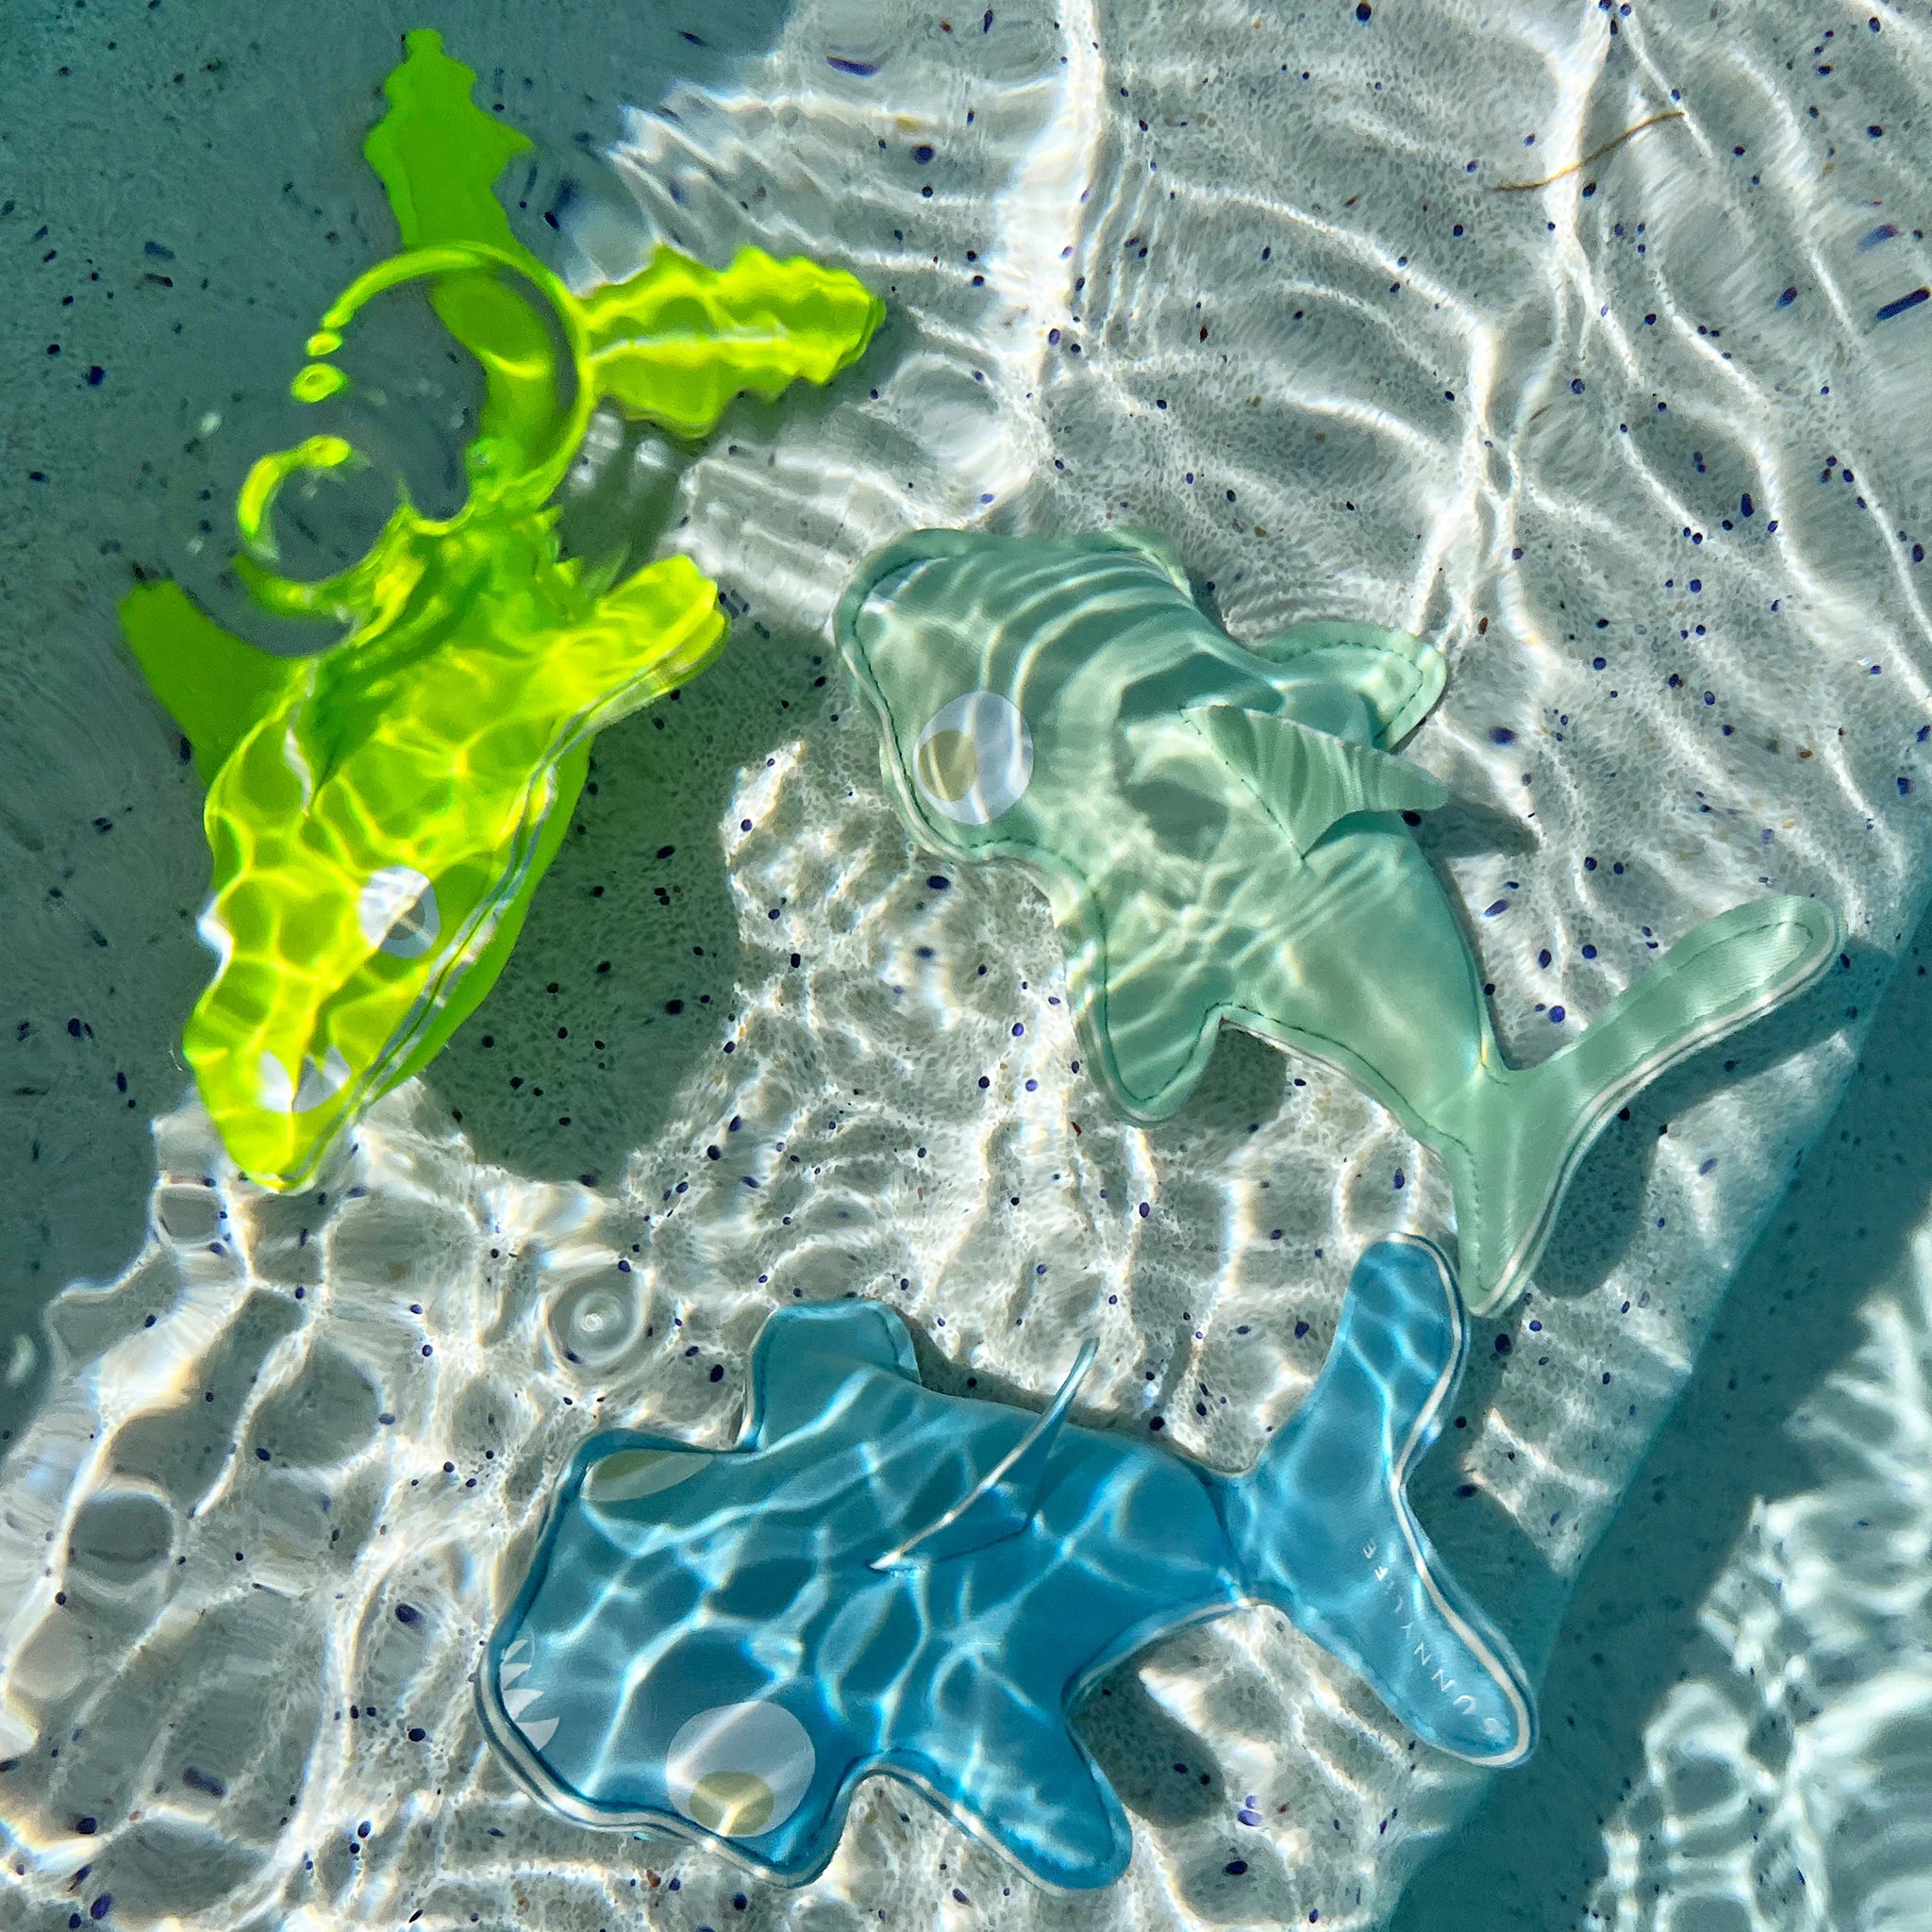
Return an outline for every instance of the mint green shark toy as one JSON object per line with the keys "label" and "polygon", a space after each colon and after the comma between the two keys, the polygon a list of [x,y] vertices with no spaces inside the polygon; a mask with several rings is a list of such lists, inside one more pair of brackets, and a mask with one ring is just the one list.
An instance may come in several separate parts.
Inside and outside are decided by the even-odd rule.
{"label": "mint green shark toy", "polygon": [[204,822],[213,856],[212,897],[201,924],[221,963],[186,1026],[184,1046],[208,1108],[239,1168],[271,1188],[298,1186],[371,1100],[427,1064],[500,974],[584,782],[592,735],[694,675],[721,649],[726,630],[714,586],[686,557],[669,556],[625,578],[561,554],[551,504],[600,402],[687,439],[707,434],[736,393],[774,397],[797,377],[823,383],[861,354],[884,309],[851,275],[747,249],[720,273],[663,247],[628,280],[578,299],[515,239],[491,184],[528,141],[471,103],[473,76],[428,30],[412,32],[364,153],[384,182],[408,251],[362,275],[326,312],[291,392],[320,407],[349,386],[334,357],[356,316],[379,295],[426,281],[436,314],[485,376],[479,432],[465,451],[469,498],[449,519],[425,517],[404,492],[365,557],[325,581],[277,575],[274,507],[289,483],[361,461],[347,440],[323,432],[256,462],[238,500],[241,579],[265,610],[346,625],[341,641],[313,658],[272,657],[218,627],[173,583],[143,584],[123,601],[123,627],[152,685],[189,740],[208,790]]}
{"label": "mint green shark toy", "polygon": [[866,565],[841,603],[835,626],[860,691],[881,721],[886,776],[916,838],[958,859],[1018,859],[1043,885],[1067,941],[1071,999],[1093,1074],[1124,1114],[1144,1123],[1172,1116],[1203,1075],[1224,1020],[1332,1065],[1357,1082],[1446,1162],[1455,1198],[1462,1284],[1472,1308],[1492,1309],[1524,1282],[1577,1159],[1615,1109],[1667,1067],[1789,997],[1824,971],[1840,943],[1836,915],[1815,900],[1777,896],[1736,908],[1696,928],[1548,1060],[1527,1071],[1506,1064],[1489,1019],[1479,971],[1450,900],[1402,820],[1446,802],[1440,781],[1391,754],[1442,691],[1444,659],[1422,640],[1357,623],[1309,623],[1247,648],[1231,641],[1196,606],[1181,561],[1160,538],[1127,533],[1055,541],[926,531],[893,546]]}

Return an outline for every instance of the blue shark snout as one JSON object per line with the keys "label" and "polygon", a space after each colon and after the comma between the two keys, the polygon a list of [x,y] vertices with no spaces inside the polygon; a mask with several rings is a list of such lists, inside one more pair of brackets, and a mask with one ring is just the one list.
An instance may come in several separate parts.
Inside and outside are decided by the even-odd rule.
{"label": "blue shark snout", "polygon": [[733,1559],[737,1540],[727,1530],[718,1549],[708,1491],[737,1460],[632,1438],[589,1444],[556,1522],[554,1554],[538,1588],[505,1622],[486,1659],[479,1690],[486,1726],[524,1776],[551,1804],[586,1823],[642,1824],[728,1841],[757,1863],[780,1872],[822,1862],[836,1788],[836,1753],[822,1752],[812,1731],[825,1726],[809,1690],[788,1667],[786,1641],[747,1641],[747,1635],[782,1617],[800,1579]]}

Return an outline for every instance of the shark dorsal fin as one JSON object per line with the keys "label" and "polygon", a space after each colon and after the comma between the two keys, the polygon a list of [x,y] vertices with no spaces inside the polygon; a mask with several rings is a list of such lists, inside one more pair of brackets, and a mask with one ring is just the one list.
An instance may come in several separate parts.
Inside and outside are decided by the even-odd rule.
{"label": "shark dorsal fin", "polygon": [[871,1566],[876,1570],[933,1562],[974,1550],[1020,1534],[1037,1508],[1046,1465],[1074,1396],[1096,1355],[1095,1342],[1089,1339],[1049,1407],[1020,1440],[955,1505]]}
{"label": "shark dorsal fin", "polygon": [[1283,715],[1256,712],[1232,706],[1214,705],[1189,709],[1184,715],[1281,825],[1298,853],[1305,856],[1336,822],[1356,812],[1439,809],[1447,800],[1446,789],[1429,774],[1371,746],[1329,735]]}
{"label": "shark dorsal fin", "polygon": [[1378,748],[1390,749],[1414,730],[1441,696],[1447,675],[1446,662],[1437,647],[1411,634],[1349,619],[1306,621],[1272,637],[1248,643],[1245,648],[1273,664],[1290,669],[1296,678],[1314,676],[1344,686],[1364,702],[1374,721],[1374,740]]}

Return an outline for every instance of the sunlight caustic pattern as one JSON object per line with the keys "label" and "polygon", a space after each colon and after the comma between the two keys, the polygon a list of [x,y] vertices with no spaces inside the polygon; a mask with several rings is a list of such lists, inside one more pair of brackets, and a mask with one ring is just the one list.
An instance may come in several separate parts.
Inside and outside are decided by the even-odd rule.
{"label": "sunlight caustic pattern", "polygon": [[[301,1192],[271,1199],[238,1183],[192,1110],[163,1121],[156,1241],[118,1282],[59,1302],[55,1393],[5,1462],[7,1854],[0,1878],[54,1932],[106,1890],[117,1921],[344,1927],[372,1914],[558,1928],[681,1916],[841,1929],[986,1910],[1017,1928],[1370,1926],[1479,1775],[1422,1747],[1300,1635],[1256,1612],[1177,1635],[1100,1686],[1075,1721],[1133,1819],[1136,1856],[1117,1888],[1081,1904],[1034,1894],[954,1825],[866,1786],[826,1874],[789,1903],[699,1855],[553,1822],[492,1766],[468,1700],[480,1644],[534,1547],[533,1507],[601,1422],[724,1446],[741,1408],[745,1353],[773,1307],[859,1293],[906,1317],[933,1386],[1042,1406],[1079,1335],[1097,1341],[1089,1413],[1223,1470],[1244,1469],[1313,1384],[1358,1249],[1385,1233],[1449,1226],[1443,1176],[1389,1114],[1307,1063],[1236,1050],[1165,1126],[1124,1125],[1081,1067],[1062,948],[1043,899],[912,854],[824,628],[850,571],[907,530],[974,522],[1020,535],[1146,525],[1166,531],[1237,641],[1327,616],[1414,632],[1450,660],[1448,692],[1408,754],[1456,799],[1418,837],[1460,903],[1509,1058],[1537,1063],[1704,916],[1768,892],[1830,893],[1847,916],[1849,965],[1758,1041],[1697,1064],[1606,1130],[1507,1327],[1486,1328],[1421,1518],[1532,1658],[1698,1347],[1721,1286],[1850,1063],[1854,1032],[1932,874],[1924,809],[1926,305],[1875,318],[1929,275],[1898,202],[1914,163],[1893,128],[1932,85],[1916,28],[1848,16],[1830,53],[1793,10],[1565,6],[1185,9],[1001,6],[955,17],[808,0],[736,84],[640,107],[619,156],[637,200],[631,256],[571,281],[619,280],[659,242],[841,262],[891,313],[839,408],[745,413],[667,489],[678,542],[731,599],[741,643],[676,704],[599,741],[596,783],[491,1005]],[[1673,120],[1531,193],[1491,189],[1553,175],[1669,107]],[[245,1678],[266,1720],[242,1737],[223,1685]]]}
{"label": "sunlight caustic pattern", "polygon": [[1644,1730],[1649,1781],[1625,1799],[1607,1830],[1607,1874],[1591,1905],[1614,1932],[1685,1932],[1707,1923],[1748,1932],[1827,1932],[1852,1926],[1900,1932],[1922,1923],[1932,1885],[1932,1245],[1922,1228],[1891,1286],[1863,1306],[1864,1340],[1808,1402],[1793,1424],[1819,1468],[1814,1488],[1763,1500],[1704,1604],[1699,1623],[1728,1668],[1695,1671],[1671,1690]]}

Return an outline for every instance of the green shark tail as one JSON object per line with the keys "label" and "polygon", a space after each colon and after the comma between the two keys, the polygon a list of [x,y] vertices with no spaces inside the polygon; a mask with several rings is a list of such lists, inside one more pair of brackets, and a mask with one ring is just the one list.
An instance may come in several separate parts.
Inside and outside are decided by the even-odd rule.
{"label": "green shark tail", "polygon": [[1443,1124],[1457,1211],[1461,1276],[1471,1308],[1487,1312],[1520,1289],[1538,1257],[1573,1170],[1604,1124],[1630,1097],[1671,1066],[1786,1000],[1824,974],[1840,941],[1836,916],[1815,900],[1783,896],[1740,906],[1700,925],[1616,999],[1586,1031],[1541,1065],[1525,1071],[1493,1065]]}

